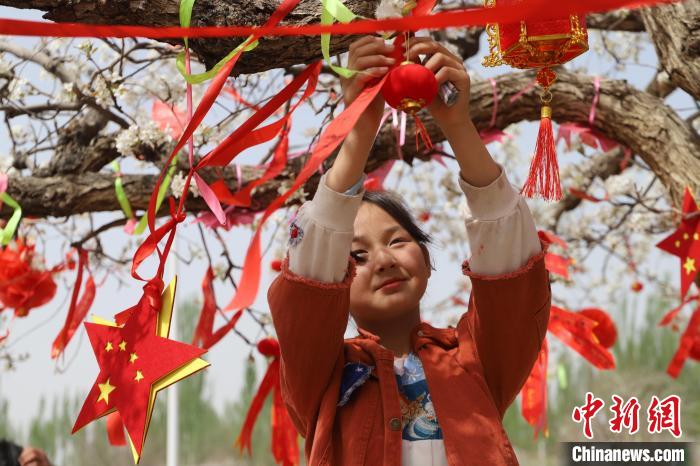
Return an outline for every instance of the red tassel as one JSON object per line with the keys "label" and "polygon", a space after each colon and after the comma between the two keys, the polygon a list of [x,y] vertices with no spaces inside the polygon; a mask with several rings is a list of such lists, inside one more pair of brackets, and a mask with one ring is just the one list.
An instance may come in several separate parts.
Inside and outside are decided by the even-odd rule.
{"label": "red tassel", "polygon": [[527,197],[533,197],[538,196],[548,200],[560,200],[562,196],[555,144],[553,134],[551,119],[551,107],[545,104],[542,108],[541,115],[541,122],[538,135],[535,152],[530,168],[529,174],[521,193]]}
{"label": "red tassel", "polygon": [[434,147],[430,138],[427,130],[420,119],[417,114],[413,114],[415,120],[416,128],[415,135],[416,133],[416,147],[417,153],[419,150],[419,134],[427,150],[430,150]]}

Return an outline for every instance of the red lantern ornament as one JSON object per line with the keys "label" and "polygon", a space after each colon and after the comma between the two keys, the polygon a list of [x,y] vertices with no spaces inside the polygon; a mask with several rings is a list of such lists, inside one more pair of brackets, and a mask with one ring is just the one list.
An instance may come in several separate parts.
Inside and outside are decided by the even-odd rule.
{"label": "red lantern ornament", "polygon": [[43,259],[36,254],[33,244],[29,244],[19,237],[11,245],[0,249],[0,307],[14,308],[16,317],[25,317],[31,309],[47,304],[54,297],[57,288],[52,274],[60,269],[58,268],[43,270],[39,266],[43,265]]}
{"label": "red lantern ornament", "polygon": [[617,332],[615,324],[607,312],[597,308],[584,308],[579,313],[596,322],[597,324],[593,329],[593,333],[604,348],[609,348],[614,345],[617,337]]}
{"label": "red lantern ornament", "polygon": [[631,290],[636,293],[642,292],[643,286],[642,282],[638,281],[633,282],[631,286]]}
{"label": "red lantern ornament", "polygon": [[[532,197],[538,195],[547,200],[560,200],[562,195],[551,120],[552,111],[550,105],[552,98],[550,88],[556,80],[556,75],[551,68],[565,63],[588,50],[588,39],[584,16],[572,14],[568,18],[522,21],[518,23],[496,24],[489,24],[486,28],[491,53],[483,59],[483,65],[492,67],[506,64],[519,69],[537,69],[537,81],[543,89],[542,96],[541,123],[535,150],[528,177],[522,191],[525,196]],[[498,0],[498,6],[520,4],[523,0]],[[485,0],[485,7],[496,7],[496,0]]]}
{"label": "red lantern ornament", "polygon": [[429,105],[438,94],[438,85],[434,73],[422,65],[407,60],[391,70],[382,88],[381,92],[387,103],[391,107],[405,112],[413,116],[416,126],[416,149],[419,145],[418,139],[420,134],[426,148],[430,150],[433,146],[427,131],[417,114],[423,108]]}

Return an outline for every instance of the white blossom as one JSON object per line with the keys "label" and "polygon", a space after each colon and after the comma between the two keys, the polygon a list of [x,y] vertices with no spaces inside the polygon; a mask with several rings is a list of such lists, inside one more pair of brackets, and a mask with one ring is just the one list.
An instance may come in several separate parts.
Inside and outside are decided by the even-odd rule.
{"label": "white blossom", "polygon": [[170,137],[161,131],[152,120],[140,125],[132,125],[118,134],[116,138],[116,147],[119,153],[125,156],[135,156],[138,149],[143,146],[154,148],[169,141]]}
{"label": "white blossom", "polygon": [[404,1],[402,0],[381,0],[376,9],[375,14],[376,19],[399,18],[403,16],[402,12]]}
{"label": "white blossom", "polygon": [[12,125],[10,129],[12,137],[16,144],[20,145],[26,143],[29,139],[30,133],[26,125]]}
{"label": "white blossom", "polygon": [[[171,193],[174,197],[179,199],[184,191],[185,187],[186,176],[185,172],[181,171],[174,175],[171,179],[170,189]],[[189,191],[193,196],[198,197],[200,196],[200,192],[194,180],[194,179],[190,180]]]}
{"label": "white blossom", "polygon": [[635,193],[635,183],[631,178],[623,174],[619,175],[612,175],[605,180],[605,187],[608,194],[611,198],[617,196],[626,195]]}
{"label": "white blossom", "polygon": [[23,78],[14,78],[10,83],[8,88],[9,90],[8,98],[11,100],[21,100],[23,99],[32,93],[29,87],[27,80]]}

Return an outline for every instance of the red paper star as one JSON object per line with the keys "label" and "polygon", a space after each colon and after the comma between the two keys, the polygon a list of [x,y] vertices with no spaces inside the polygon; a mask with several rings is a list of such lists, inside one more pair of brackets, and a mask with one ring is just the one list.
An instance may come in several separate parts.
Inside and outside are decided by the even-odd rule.
{"label": "red paper star", "polygon": [[678,256],[681,260],[681,300],[685,297],[691,284],[694,280],[700,268],[700,210],[689,188],[686,186],[682,207],[682,211],[683,217],[677,230],[669,236],[657,244],[657,247],[673,255]]}
{"label": "red paper star", "polygon": [[100,369],[99,374],[79,414],[73,429],[73,433],[92,421],[116,410],[121,416],[131,442],[134,459],[138,463],[146,436],[157,392],[163,388],[209,365],[198,357],[207,351],[191,345],[168,339],[170,321],[175,289],[174,280],[160,298],[161,285],[151,282],[146,285],[144,295],[138,305],[133,309],[123,326],[109,323],[84,323]]}

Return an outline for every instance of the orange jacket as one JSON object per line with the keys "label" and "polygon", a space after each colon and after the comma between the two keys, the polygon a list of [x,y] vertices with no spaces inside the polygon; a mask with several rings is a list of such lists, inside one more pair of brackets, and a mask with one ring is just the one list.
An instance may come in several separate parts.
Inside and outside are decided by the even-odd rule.
{"label": "orange jacket", "polygon": [[[341,283],[325,283],[296,275],[288,269],[288,258],[283,261],[282,272],[268,289],[268,299],[281,350],[281,380],[283,397],[298,431],[306,440],[305,454],[309,465],[370,465],[401,466],[401,415],[398,390],[393,366],[394,354],[380,344],[378,337],[362,330],[357,338],[343,340],[349,316],[349,290],[355,271],[355,261],[350,257],[346,277]],[[455,466],[514,465],[518,462],[502,424],[503,415],[528,377],[546,333],[551,301],[551,291],[544,259],[548,244],[542,240],[542,250],[517,271],[497,276],[483,276],[472,273],[466,260],[462,265],[463,273],[471,278],[472,288],[468,309],[462,316],[456,328],[439,329],[422,322],[411,333],[411,349],[421,360],[444,439],[448,463]],[[362,363],[373,367],[370,377],[352,393],[346,404],[339,408],[341,381],[347,363]]]}

